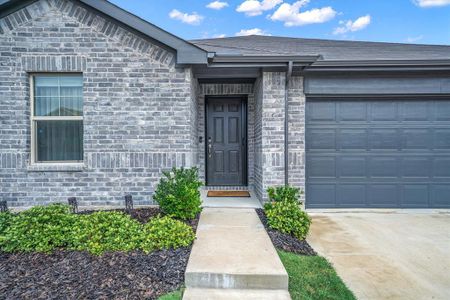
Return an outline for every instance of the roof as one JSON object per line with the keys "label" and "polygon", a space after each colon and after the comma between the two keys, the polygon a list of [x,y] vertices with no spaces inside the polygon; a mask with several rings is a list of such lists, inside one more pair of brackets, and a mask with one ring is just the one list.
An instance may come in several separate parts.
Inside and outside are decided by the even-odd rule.
{"label": "roof", "polygon": [[209,39],[191,40],[191,42],[209,52],[214,52],[218,55],[273,56],[321,56],[321,60],[338,60],[342,61],[373,60],[445,60],[450,59],[450,46],[442,45],[430,45],[408,44],[376,42],[331,40],[311,39],[269,36],[264,36],[253,35],[249,36]]}

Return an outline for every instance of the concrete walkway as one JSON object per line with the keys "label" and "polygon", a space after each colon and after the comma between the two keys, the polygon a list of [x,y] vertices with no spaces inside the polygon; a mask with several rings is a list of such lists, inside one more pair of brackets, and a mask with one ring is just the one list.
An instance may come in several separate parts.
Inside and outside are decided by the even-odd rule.
{"label": "concrete walkway", "polygon": [[186,284],[186,289],[183,299],[200,299],[204,300],[213,299],[290,299],[288,291],[288,275],[254,209],[212,208],[204,208],[201,215],[197,231],[197,238],[194,243],[187,267],[185,280]]}
{"label": "concrete walkway", "polygon": [[360,212],[342,213],[315,213],[310,211],[313,221],[308,241],[318,253],[326,257],[334,266],[337,272],[358,299],[368,299],[372,300],[381,299],[450,299],[450,213],[419,213],[415,212],[365,213]]}

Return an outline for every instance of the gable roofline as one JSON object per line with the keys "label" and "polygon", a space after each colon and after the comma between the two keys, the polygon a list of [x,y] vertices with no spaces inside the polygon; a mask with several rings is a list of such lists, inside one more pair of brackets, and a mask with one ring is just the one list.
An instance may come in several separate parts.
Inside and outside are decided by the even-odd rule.
{"label": "gable roofline", "polygon": [[[187,64],[206,64],[208,53],[207,51],[191,43],[168,32],[155,25],[150,23],[139,17],[105,0],[71,0],[85,5],[105,15],[158,42],[176,51],[176,63],[180,65]],[[12,13],[38,0],[0,0],[0,18]]]}

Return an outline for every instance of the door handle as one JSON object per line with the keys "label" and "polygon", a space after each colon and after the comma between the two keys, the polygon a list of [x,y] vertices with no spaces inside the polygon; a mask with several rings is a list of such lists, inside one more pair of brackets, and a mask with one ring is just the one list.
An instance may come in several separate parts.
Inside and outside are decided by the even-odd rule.
{"label": "door handle", "polygon": [[208,158],[212,158],[212,141],[211,137],[208,137]]}

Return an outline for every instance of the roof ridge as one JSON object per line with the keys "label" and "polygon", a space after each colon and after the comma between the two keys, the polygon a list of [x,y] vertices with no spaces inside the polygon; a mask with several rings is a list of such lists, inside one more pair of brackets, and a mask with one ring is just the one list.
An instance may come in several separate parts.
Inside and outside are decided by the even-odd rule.
{"label": "roof ridge", "polygon": [[295,41],[321,41],[325,42],[348,43],[367,43],[380,44],[399,45],[406,46],[404,45],[419,46],[429,46],[446,47],[450,47],[450,45],[440,44],[429,44],[409,43],[395,42],[379,41],[357,40],[348,40],[332,39],[310,38],[299,37],[279,36],[255,35],[248,35],[246,36],[236,36],[220,38],[198,39],[193,39],[189,41],[195,44],[204,41],[217,41],[233,39],[259,38],[270,39],[287,39]]}

